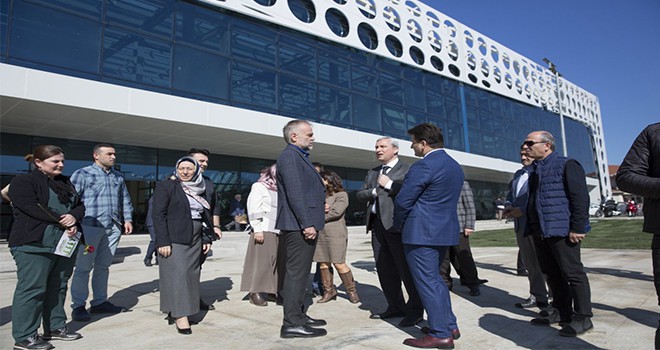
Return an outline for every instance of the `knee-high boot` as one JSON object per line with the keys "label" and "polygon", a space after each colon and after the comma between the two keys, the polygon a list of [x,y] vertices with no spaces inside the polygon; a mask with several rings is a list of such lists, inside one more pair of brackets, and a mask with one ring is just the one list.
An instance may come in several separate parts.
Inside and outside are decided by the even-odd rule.
{"label": "knee-high boot", "polygon": [[345,273],[340,273],[339,275],[347,291],[349,297],[349,301],[354,304],[360,302],[360,300],[356,288],[355,282],[351,270]]}
{"label": "knee-high boot", "polygon": [[332,272],[328,269],[320,269],[321,275],[321,279],[323,286],[324,292],[323,297],[316,303],[325,303],[331,300],[336,300],[337,295],[337,291],[334,285],[333,280],[333,276]]}

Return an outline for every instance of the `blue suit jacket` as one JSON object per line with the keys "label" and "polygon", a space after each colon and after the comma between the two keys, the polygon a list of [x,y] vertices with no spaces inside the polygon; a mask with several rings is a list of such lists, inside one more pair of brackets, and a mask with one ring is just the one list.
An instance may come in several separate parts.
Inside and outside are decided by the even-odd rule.
{"label": "blue suit jacket", "polygon": [[521,176],[526,172],[530,172],[531,169],[524,167],[516,172],[513,179],[510,184],[510,190],[507,199],[507,203],[513,207],[518,208],[522,211],[523,215],[520,217],[514,219],[514,228],[516,232],[521,232],[524,234],[526,231],[526,216],[527,204],[529,196],[529,178],[523,186],[518,194],[515,193]]}
{"label": "blue suit jacket", "polygon": [[277,161],[277,171],[276,175],[278,190],[278,209],[275,227],[282,231],[299,231],[312,226],[318,231],[324,228],[325,222],[325,187],[320,176],[308,158],[304,156],[300,149],[292,145],[287,145],[280,155]]}
{"label": "blue suit jacket", "polygon": [[394,226],[402,228],[402,239],[404,244],[435,246],[453,246],[458,244],[460,230],[457,213],[458,200],[464,180],[463,172],[459,164],[444,151],[440,149],[428,154],[422,159],[412,165],[404,180],[402,187],[395,200]]}

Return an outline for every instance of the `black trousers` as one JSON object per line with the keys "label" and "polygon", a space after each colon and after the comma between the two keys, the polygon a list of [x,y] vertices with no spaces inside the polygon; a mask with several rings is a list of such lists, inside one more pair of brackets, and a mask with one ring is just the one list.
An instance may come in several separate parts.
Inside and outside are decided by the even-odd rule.
{"label": "black trousers", "polygon": [[305,239],[302,231],[282,231],[280,235],[280,239],[278,247],[278,252],[279,256],[284,257],[284,269],[279,272],[284,274],[283,281],[280,293],[283,299],[283,325],[288,326],[300,326],[306,324],[304,305],[304,298],[310,274],[314,252],[316,247],[317,239],[309,240]]}
{"label": "black trousers", "polygon": [[[407,317],[422,317],[424,309],[420,298],[411,275],[409,267],[405,257],[401,233],[388,233],[379,218],[372,217],[374,223],[373,232],[378,244],[372,243],[373,246],[377,246],[378,250],[374,255],[375,256],[377,272],[380,284],[388,304],[388,310],[393,311],[404,311]],[[409,296],[408,303],[405,302],[401,285],[402,281]]]}
{"label": "black trousers", "polygon": [[471,251],[468,237],[461,233],[459,236],[459,245],[448,247],[448,254],[445,254],[440,270],[441,275],[449,288],[452,288],[451,268],[450,263],[454,266],[454,268],[460,277],[461,284],[470,287],[479,285],[478,275],[475,263]]}
{"label": "black trousers", "polygon": [[547,283],[553,296],[553,306],[559,310],[562,319],[567,320],[574,316],[580,318],[593,317],[592,311],[590,285],[581,260],[580,243],[571,243],[567,237],[556,237],[544,238],[538,226],[530,226],[530,230],[534,238],[535,247],[541,271],[547,276]]}
{"label": "black trousers", "polygon": [[[652,240],[652,257],[653,271],[654,283],[656,291],[658,298],[658,305],[660,305],[660,234],[654,234]],[[660,349],[660,319],[659,324],[655,334],[655,349]]]}

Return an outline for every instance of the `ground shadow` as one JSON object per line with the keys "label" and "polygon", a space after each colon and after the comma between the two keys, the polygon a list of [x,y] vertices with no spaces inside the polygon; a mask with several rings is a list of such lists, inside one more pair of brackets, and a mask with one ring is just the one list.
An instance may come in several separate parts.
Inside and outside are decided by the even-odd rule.
{"label": "ground shadow", "polygon": [[368,272],[375,273],[376,271],[375,261],[370,261],[360,260],[352,263],[351,264],[353,267],[364,270]]}
{"label": "ground shadow", "polygon": [[2,307],[0,310],[0,326],[7,324],[12,321],[12,306],[10,305],[11,306]]}
{"label": "ground shadow", "polygon": [[228,301],[228,291],[233,288],[233,281],[228,277],[219,277],[212,280],[203,281],[200,286],[200,295],[201,299],[209,305],[218,302]]}
{"label": "ground shadow", "polygon": [[645,274],[639,271],[626,270],[622,269],[602,268],[591,268],[585,266],[585,271],[589,274],[598,274],[626,278],[636,280],[644,281],[653,282],[653,276]]}
{"label": "ground shadow", "polygon": [[635,308],[617,308],[612,306],[599,303],[592,303],[593,307],[598,309],[616,312],[632,321],[655,329],[658,325],[658,313],[652,311]]}
{"label": "ground shadow", "polygon": [[120,247],[116,249],[112,264],[118,264],[123,263],[125,258],[129,256],[141,254],[142,252],[140,248],[138,247],[130,246],[132,247]]}
{"label": "ground shadow", "polygon": [[518,269],[514,268],[507,267],[501,264],[497,264],[485,263],[475,262],[475,265],[479,268],[481,268],[499,272],[506,275],[517,275],[517,270]]}
{"label": "ground shadow", "polygon": [[517,347],[529,349],[602,349],[578,337],[562,337],[558,335],[558,328],[547,326],[534,326],[528,322],[514,319],[501,315],[489,313],[480,317],[479,322],[479,327],[490,333],[515,343]]}

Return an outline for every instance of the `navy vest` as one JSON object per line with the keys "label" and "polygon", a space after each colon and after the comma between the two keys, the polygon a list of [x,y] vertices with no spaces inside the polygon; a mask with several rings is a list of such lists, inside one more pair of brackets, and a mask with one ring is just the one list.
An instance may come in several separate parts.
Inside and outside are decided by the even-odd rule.
{"label": "navy vest", "polygon": [[565,237],[569,235],[570,227],[570,220],[571,216],[569,202],[564,184],[564,169],[568,158],[559,155],[554,152],[546,158],[535,162],[534,169],[538,177],[538,185],[536,207],[542,232],[544,237]]}

